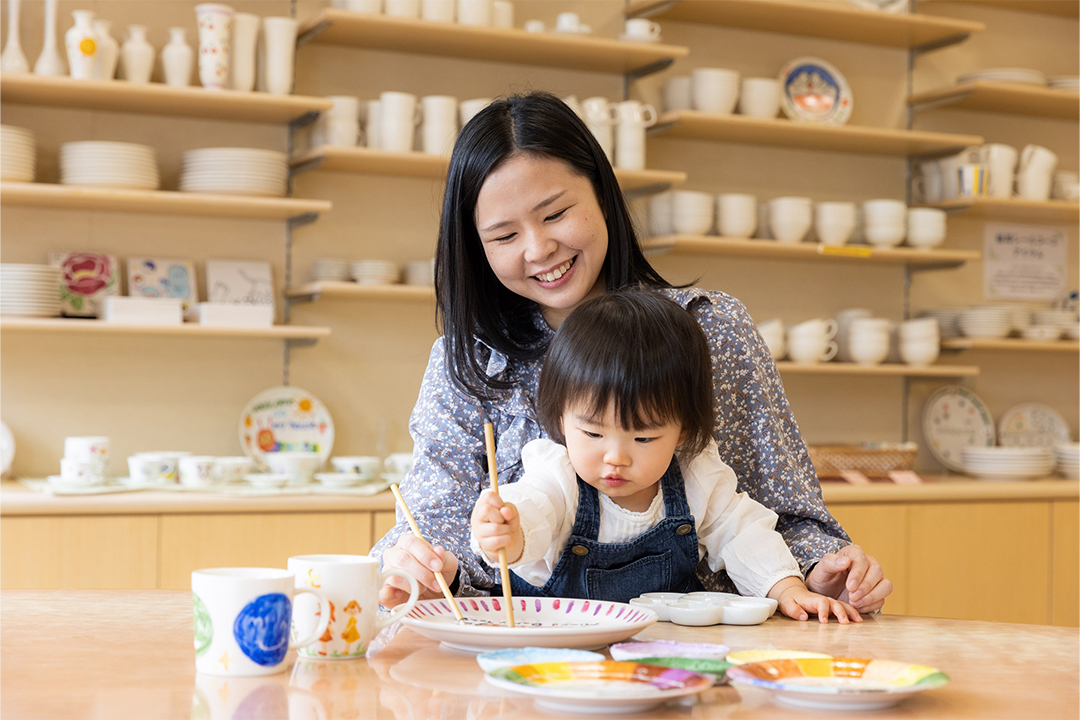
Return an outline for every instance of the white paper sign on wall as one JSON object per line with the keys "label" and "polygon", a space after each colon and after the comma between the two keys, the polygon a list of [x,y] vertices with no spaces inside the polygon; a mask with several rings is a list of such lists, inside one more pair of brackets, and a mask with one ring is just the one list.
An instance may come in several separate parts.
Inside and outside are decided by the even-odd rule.
{"label": "white paper sign on wall", "polygon": [[1036,225],[986,224],[984,241],[984,293],[987,298],[1014,300],[1057,300],[1065,293],[1067,280],[1068,228]]}

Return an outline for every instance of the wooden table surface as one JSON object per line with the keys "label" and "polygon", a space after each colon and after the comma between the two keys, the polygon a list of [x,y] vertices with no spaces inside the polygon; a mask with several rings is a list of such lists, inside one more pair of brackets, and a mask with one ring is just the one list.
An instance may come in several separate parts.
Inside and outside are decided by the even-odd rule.
{"label": "wooden table surface", "polygon": [[[180,719],[340,720],[507,719],[556,717],[486,684],[473,656],[450,651],[402,626],[372,659],[344,662],[297,661],[287,673],[257,678],[197,677],[194,667],[191,600],[188,591],[6,591],[0,594],[0,714],[6,720],[38,718]],[[1080,709],[1080,637],[1077,630],[1042,626],[870,615],[862,625],[799,623],[776,616],[762,626],[688,628],[657,622],[637,638],[724,643],[733,649],[792,648],[856,657],[890,658],[933,665],[951,676],[950,685],[912,697],[895,709],[865,714],[873,718],[1076,718]],[[636,717],[693,719],[834,718],[839,714],[789,710],[773,705],[765,691],[724,686],[704,692],[693,706],[675,705]],[[844,718],[864,717],[858,713],[843,713]]]}

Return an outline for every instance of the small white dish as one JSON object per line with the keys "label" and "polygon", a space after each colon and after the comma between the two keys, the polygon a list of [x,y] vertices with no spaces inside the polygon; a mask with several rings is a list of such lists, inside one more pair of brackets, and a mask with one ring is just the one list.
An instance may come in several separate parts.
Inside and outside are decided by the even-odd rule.
{"label": "small white dish", "polygon": [[666,602],[681,601],[685,596],[683,593],[665,592],[652,592],[643,594],[639,597]]}
{"label": "small white dish", "polygon": [[697,601],[692,600],[669,603],[667,608],[673,624],[688,626],[707,626],[720,624],[723,620],[726,607],[710,601]]}
{"label": "small white dish", "polygon": [[267,489],[272,488],[281,488],[287,486],[290,478],[287,474],[273,473],[249,473],[244,475],[244,479],[248,481],[254,487]]}
{"label": "small white dish", "polygon": [[771,601],[773,605],[766,599],[742,599],[729,602],[723,608],[723,623],[730,625],[756,625],[764,622],[770,617],[775,606],[775,601]]}
{"label": "small white dish", "polygon": [[332,473],[314,473],[315,480],[327,487],[343,488],[344,487],[353,487],[363,483],[370,479],[358,473],[336,472]]}

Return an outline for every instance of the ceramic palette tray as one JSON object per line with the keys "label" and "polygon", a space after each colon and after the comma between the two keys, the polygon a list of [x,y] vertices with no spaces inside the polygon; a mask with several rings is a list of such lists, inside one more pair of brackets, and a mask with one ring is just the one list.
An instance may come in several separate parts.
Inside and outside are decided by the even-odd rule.
{"label": "ceramic palette tray", "polygon": [[451,648],[473,652],[485,652],[492,649],[531,647],[594,649],[629,638],[657,621],[656,612],[616,602],[563,598],[538,597],[514,598],[515,628],[508,627],[502,599],[493,597],[455,599],[466,621],[458,623],[447,600],[439,599],[418,602],[411,612],[402,619],[402,623],[424,636],[437,640]]}
{"label": "ceramic palette tray", "polygon": [[891,707],[913,694],[945,685],[949,680],[948,676],[933,667],[886,660],[830,657],[817,658],[777,659],[738,665],[728,669],[727,678],[731,683],[759,687],[772,692],[774,700],[782,705],[800,708],[830,710],[870,710]]}
{"label": "ceramic palette tray", "polygon": [[564,713],[603,714],[640,712],[657,706],[667,701],[702,692],[713,685],[712,679],[704,675],[680,669],[629,662],[605,661],[601,662],[558,662],[531,664],[497,669],[486,674],[486,680],[491,684],[514,693],[531,696],[539,708]]}

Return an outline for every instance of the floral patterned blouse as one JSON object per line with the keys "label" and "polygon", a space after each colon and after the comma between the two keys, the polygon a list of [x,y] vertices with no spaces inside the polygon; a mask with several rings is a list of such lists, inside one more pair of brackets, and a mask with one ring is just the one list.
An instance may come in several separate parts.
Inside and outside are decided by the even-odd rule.
{"label": "floral patterned blouse", "polygon": [[[689,288],[660,291],[692,313],[704,331],[711,350],[714,373],[715,438],[721,458],[738,476],[738,488],[780,516],[777,526],[804,574],[824,555],[850,544],[848,536],[825,507],[817,477],[785,396],[777,368],[743,304],[722,292]],[[451,380],[441,338],[434,345],[409,426],[414,442],[414,466],[401,483],[402,493],[426,540],[454,553],[459,561],[457,595],[483,594],[497,579],[470,549],[470,515],[480,492],[489,485],[483,425],[491,421],[496,435],[496,460],[500,484],[516,482],[522,475],[521,450],[528,441],[547,436],[536,419],[534,401],[542,360],[516,361],[476,340],[475,350],[488,375],[514,381],[513,387],[484,402],[463,393]],[[377,558],[410,528],[399,511],[396,524],[369,553]],[[706,588],[734,592],[734,586],[724,571],[712,575],[705,564],[697,569]],[[535,323],[546,331],[545,344],[553,337],[537,310]]]}

